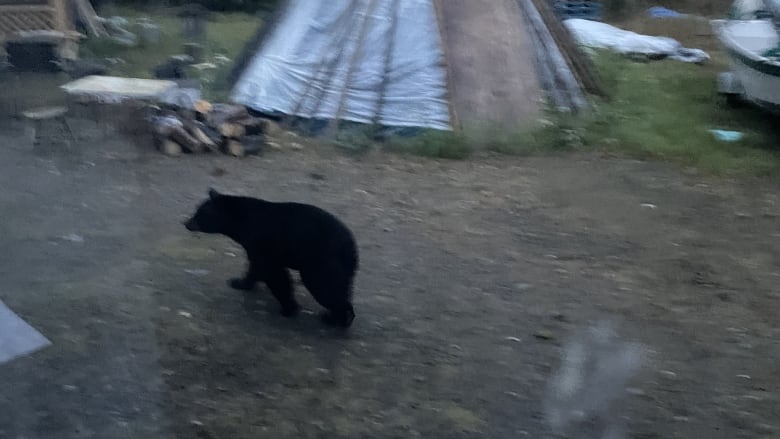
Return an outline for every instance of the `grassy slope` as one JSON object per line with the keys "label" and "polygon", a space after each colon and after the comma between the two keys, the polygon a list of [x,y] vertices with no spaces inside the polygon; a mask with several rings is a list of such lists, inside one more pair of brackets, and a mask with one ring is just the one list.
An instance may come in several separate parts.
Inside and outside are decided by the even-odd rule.
{"label": "grassy slope", "polygon": [[[491,149],[506,153],[524,154],[574,148],[591,148],[608,150],[636,157],[666,160],[713,174],[742,174],[755,175],[776,174],[780,169],[780,125],[777,118],[749,106],[731,107],[716,91],[717,73],[728,70],[727,60],[713,36],[706,21],[635,19],[620,26],[645,34],[670,36],[682,42],[684,46],[703,48],[713,56],[707,64],[700,66],[670,60],[638,63],[605,51],[596,52],[594,56],[596,65],[612,96],[610,101],[597,102],[592,114],[578,119],[550,116],[555,124],[523,133],[491,135],[480,140]],[[717,141],[709,129],[737,130],[746,134],[742,140],[732,143]]]}
{"label": "grassy slope", "polygon": [[[598,67],[614,98],[611,102],[601,103],[593,117],[583,123],[583,136],[586,144],[625,152],[641,157],[659,158],[695,167],[707,172],[718,174],[735,173],[760,174],[777,173],[780,169],[780,157],[777,142],[780,131],[777,126],[777,119],[749,106],[731,107],[716,91],[717,74],[729,69],[727,59],[706,20],[684,19],[665,20],[638,18],[618,25],[644,34],[668,36],[677,39],[685,46],[705,49],[713,57],[707,64],[700,66],[674,61],[663,61],[644,64],[631,62],[613,54],[602,52],[595,57]],[[727,143],[716,140],[708,130],[716,128],[741,131],[746,134],[740,142]]]}
{"label": "grassy slope", "polygon": [[[149,17],[160,26],[163,32],[163,39],[159,44],[149,47],[124,48],[106,40],[96,39],[87,41],[82,48],[82,55],[86,57],[117,57],[125,60],[126,64],[116,67],[112,73],[131,77],[148,78],[152,76],[152,70],[154,66],[163,62],[171,55],[182,53],[184,41],[180,33],[180,23],[174,13],[169,10],[142,11],[122,8],[100,12],[105,16],[118,15],[132,20],[144,16]],[[258,17],[240,13],[215,14],[207,26],[207,38],[205,56],[205,61],[212,62],[214,55],[223,54],[232,60],[240,53],[246,42],[253,36],[261,22]],[[229,92],[227,78],[232,62],[212,70],[205,70],[200,75],[206,97],[213,100],[225,100]]]}
{"label": "grassy slope", "polygon": [[[599,102],[593,114],[578,119],[549,116],[553,124],[523,132],[498,132],[489,129],[461,134],[430,132],[414,138],[392,139],[387,146],[392,150],[442,158],[465,158],[474,150],[486,149],[511,154],[547,153],[584,148],[605,149],[639,157],[667,160],[715,174],[743,173],[750,174],[768,174],[780,171],[780,156],[776,147],[779,131],[775,120],[752,108],[730,108],[715,92],[716,73],[727,69],[726,61],[705,22],[690,20],[658,20],[636,19],[619,25],[645,34],[672,36],[687,46],[704,48],[713,55],[713,60],[703,67],[672,61],[636,63],[602,51],[595,56],[596,64],[613,96],[611,102]],[[179,21],[169,10],[143,11],[120,9],[101,12],[105,15],[120,15],[132,19],[146,14],[161,26],[165,35],[163,41],[155,47],[123,48],[101,40],[88,42],[83,49],[86,56],[121,57],[127,62],[113,73],[139,77],[150,77],[152,68],[172,54],[181,53],[183,41],[179,34]],[[260,25],[259,18],[244,14],[216,14],[208,26],[207,61],[217,54],[235,58]],[[206,98],[224,101],[229,92],[226,80],[231,64],[202,74]],[[741,130],[747,135],[741,142],[730,143],[719,142],[707,130],[714,128]]]}
{"label": "grassy slope", "polygon": [[[772,117],[750,107],[733,108],[726,105],[725,100],[715,93],[715,66],[703,67],[671,61],[656,62],[645,64],[632,63],[611,54],[602,53],[595,59],[614,96],[611,102],[601,103],[592,117],[586,119],[582,127],[583,139],[586,145],[626,152],[636,156],[665,159],[718,174],[733,173],[767,174],[780,171],[780,159],[776,145],[779,133]],[[707,130],[716,128],[743,131],[745,139],[732,143],[719,141]]]}

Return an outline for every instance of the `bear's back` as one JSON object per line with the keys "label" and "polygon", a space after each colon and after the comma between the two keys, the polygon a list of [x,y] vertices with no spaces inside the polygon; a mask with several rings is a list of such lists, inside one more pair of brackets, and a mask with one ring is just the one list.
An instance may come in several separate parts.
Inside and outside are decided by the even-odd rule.
{"label": "bear's back", "polygon": [[353,234],[347,226],[334,215],[316,206],[293,202],[272,202],[257,200],[258,204],[253,202],[249,210],[249,226],[256,228],[254,236],[259,238],[257,245],[261,246],[260,251],[268,258],[273,257],[290,268],[299,269],[303,266],[323,263],[326,258],[335,258],[354,270],[358,262],[357,249]]}

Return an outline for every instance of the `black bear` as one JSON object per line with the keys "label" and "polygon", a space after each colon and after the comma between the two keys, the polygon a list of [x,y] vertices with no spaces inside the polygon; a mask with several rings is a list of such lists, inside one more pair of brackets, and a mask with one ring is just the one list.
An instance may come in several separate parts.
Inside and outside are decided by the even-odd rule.
{"label": "black bear", "polygon": [[241,290],[251,290],[259,280],[266,284],[280,304],[282,316],[293,317],[300,309],[295,299],[291,277],[288,268],[299,271],[302,282],[319,304],[329,311],[324,316],[325,322],[347,328],[351,325],[355,315],[351,300],[353,279],[358,268],[358,251],[353,234],[346,225],[330,213],[312,205],[289,202],[274,202],[248,197],[227,195],[210,188],[209,196],[185,224],[189,231],[225,235],[239,244],[245,249],[250,264],[245,277],[229,280],[229,286]]}

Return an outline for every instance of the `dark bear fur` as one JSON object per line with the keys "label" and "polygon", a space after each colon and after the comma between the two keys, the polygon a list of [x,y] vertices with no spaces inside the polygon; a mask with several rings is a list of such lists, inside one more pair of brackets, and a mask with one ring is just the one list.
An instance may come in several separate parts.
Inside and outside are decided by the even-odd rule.
{"label": "dark bear fur", "polygon": [[358,267],[358,250],[352,233],[345,224],[328,212],[311,205],[287,202],[272,202],[248,197],[224,195],[210,188],[209,198],[200,205],[193,217],[184,224],[189,231],[225,235],[239,244],[245,249],[250,264],[245,277],[229,280],[229,286],[241,290],[251,290],[259,280],[266,284],[280,304],[282,316],[293,317],[300,309],[295,299],[289,269],[298,270],[303,283],[318,303],[328,310],[325,319],[328,323],[345,327],[351,326],[355,314],[351,301],[353,280]]}

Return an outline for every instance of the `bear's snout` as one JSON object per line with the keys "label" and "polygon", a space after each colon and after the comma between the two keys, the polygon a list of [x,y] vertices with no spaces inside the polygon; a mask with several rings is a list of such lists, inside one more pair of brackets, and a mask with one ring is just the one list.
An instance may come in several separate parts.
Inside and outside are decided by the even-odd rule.
{"label": "bear's snout", "polygon": [[184,223],[185,226],[187,230],[194,232],[196,232],[200,231],[200,229],[197,223],[194,219],[195,218],[191,218],[185,222]]}

